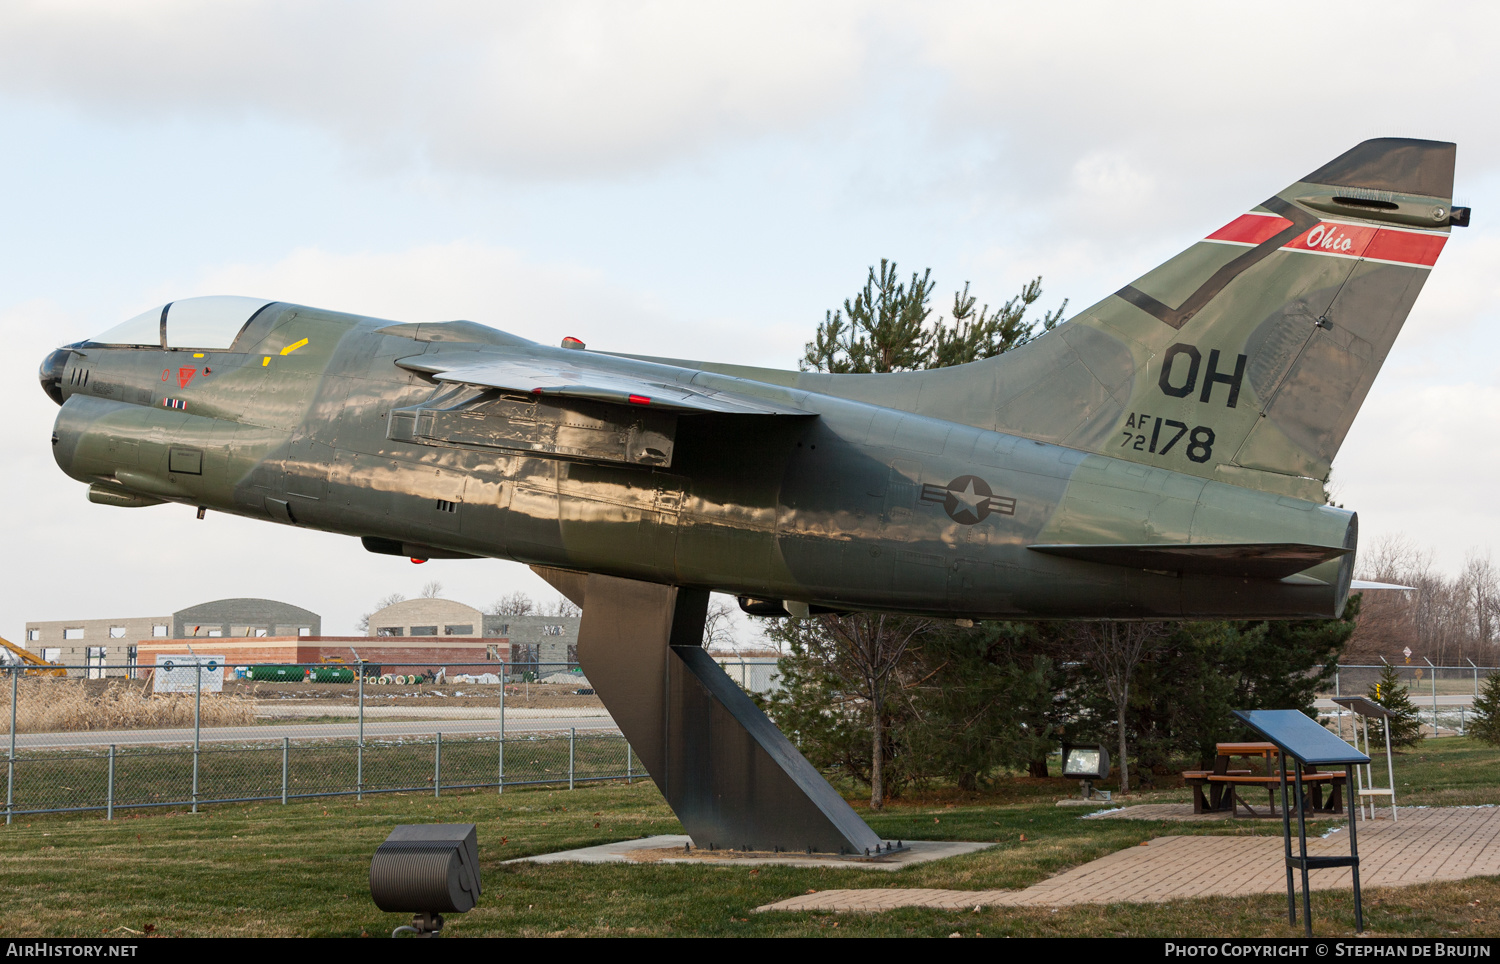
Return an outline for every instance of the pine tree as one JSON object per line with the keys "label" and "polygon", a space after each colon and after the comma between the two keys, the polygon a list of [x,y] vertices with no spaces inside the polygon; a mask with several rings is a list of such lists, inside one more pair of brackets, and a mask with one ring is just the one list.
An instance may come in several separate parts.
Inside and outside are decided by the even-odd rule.
{"label": "pine tree", "polygon": [[[1395,667],[1388,664],[1383,668],[1380,678],[1366,695],[1393,714],[1388,724],[1393,748],[1417,746],[1421,739],[1419,712],[1411,700],[1408,689],[1402,682]],[[1384,729],[1372,726],[1370,736],[1373,744],[1384,746]]]}
{"label": "pine tree", "polygon": [[1473,704],[1474,716],[1467,731],[1482,741],[1491,745],[1500,746],[1500,674],[1492,674],[1486,678],[1481,694],[1475,699]]}
{"label": "pine tree", "polygon": [[1061,320],[1068,301],[1037,319],[1027,319],[1026,312],[1041,296],[1041,277],[1035,278],[993,313],[986,302],[976,312],[977,297],[969,294],[969,283],[954,293],[951,321],[933,316],[930,301],[936,283],[931,280],[931,268],[920,274],[913,272],[908,283],[900,280],[896,263],[883,258],[878,268],[870,266],[864,288],[843,304],[842,310],[828,310],[812,341],[806,344],[801,369],[837,373],[881,373],[947,367],[994,356],[1021,345],[1054,328]]}
{"label": "pine tree", "polygon": [[[909,651],[937,625],[933,621],[856,613],[790,621],[781,627],[794,656],[781,661],[784,684],[792,678],[807,691],[820,719],[811,719],[784,700],[770,699],[767,709],[782,727],[798,734],[803,748],[815,762],[836,760],[871,787],[871,809],[881,809],[888,789],[899,788],[903,766],[896,761],[897,718],[910,709],[911,700],[893,699]],[[863,288],[839,310],[827,311],[800,363],[801,369],[842,374],[884,373],[945,367],[992,357],[1049,331],[1061,321],[1067,302],[1038,318],[1028,319],[1025,312],[1041,297],[1041,278],[1034,279],[994,312],[970,293],[968,283],[954,295],[951,321],[934,316],[930,303],[935,286],[929,269],[902,282],[896,263],[882,258],[878,268],[870,266]],[[932,760],[947,760],[960,770],[960,783],[974,783],[978,778],[969,749],[935,738],[924,744]],[[863,715],[869,750],[857,750],[851,745],[856,707]],[[1041,678],[1036,674],[1018,673],[1016,679]]]}

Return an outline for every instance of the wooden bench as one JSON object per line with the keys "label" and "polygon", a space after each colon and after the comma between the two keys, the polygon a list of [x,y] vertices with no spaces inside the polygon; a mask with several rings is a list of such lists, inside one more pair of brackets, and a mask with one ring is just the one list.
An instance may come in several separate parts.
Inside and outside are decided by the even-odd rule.
{"label": "wooden bench", "polygon": [[[1184,785],[1191,787],[1194,794],[1194,813],[1199,814],[1226,809],[1222,797],[1224,788],[1223,784],[1211,784],[1209,778],[1216,773],[1212,770],[1183,771]],[[1223,774],[1237,776],[1250,775],[1253,771],[1247,769],[1225,770]],[[1206,799],[1204,793],[1205,787],[1210,791]]]}
{"label": "wooden bench", "polygon": [[[1227,800],[1222,800],[1221,809],[1232,809],[1237,816],[1241,806],[1252,817],[1260,816],[1240,793],[1240,787],[1259,786],[1269,791],[1269,816],[1277,815],[1276,800],[1282,781],[1279,773],[1257,775],[1227,774],[1208,774],[1205,779],[1210,786],[1219,785],[1222,793],[1227,790]],[[1307,810],[1338,813],[1342,807],[1342,794],[1346,777],[1343,773],[1323,772],[1305,772],[1302,777],[1306,799],[1302,804]],[[1295,778],[1288,773],[1287,781],[1289,790],[1295,797]],[[1327,805],[1323,806],[1322,789],[1326,784],[1330,789]]]}

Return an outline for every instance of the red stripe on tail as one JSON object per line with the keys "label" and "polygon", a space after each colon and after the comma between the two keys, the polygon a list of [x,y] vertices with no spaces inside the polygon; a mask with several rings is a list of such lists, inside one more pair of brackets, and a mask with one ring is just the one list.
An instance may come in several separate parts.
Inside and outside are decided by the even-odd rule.
{"label": "red stripe on tail", "polygon": [[1261,244],[1291,225],[1291,221],[1276,215],[1251,213],[1242,215],[1219,230],[1208,236],[1207,240],[1250,244],[1255,245]]}

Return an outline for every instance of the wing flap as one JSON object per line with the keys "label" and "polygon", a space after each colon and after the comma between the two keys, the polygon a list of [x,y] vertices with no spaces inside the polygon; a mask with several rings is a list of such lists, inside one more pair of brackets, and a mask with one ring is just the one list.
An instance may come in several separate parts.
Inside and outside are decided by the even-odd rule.
{"label": "wing flap", "polygon": [[1264,579],[1283,579],[1322,563],[1349,554],[1348,548],[1290,543],[1254,543],[1250,544],[1128,544],[1106,545],[1068,544],[1030,545],[1033,551],[1077,560],[1131,568],[1213,576]]}
{"label": "wing flap", "polygon": [[455,365],[445,362],[443,354],[432,356],[415,356],[396,361],[400,367],[432,375],[438,381],[486,387],[521,394],[582,399],[669,412],[774,415],[812,415],[806,410],[739,393],[704,390],[590,366],[561,364],[555,361],[520,357]]}

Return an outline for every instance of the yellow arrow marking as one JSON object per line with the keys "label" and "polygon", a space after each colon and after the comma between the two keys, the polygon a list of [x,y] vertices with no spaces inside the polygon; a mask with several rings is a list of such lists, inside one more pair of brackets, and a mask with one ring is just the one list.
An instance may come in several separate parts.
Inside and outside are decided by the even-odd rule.
{"label": "yellow arrow marking", "polygon": [[308,344],[309,338],[304,338],[282,349],[280,354],[285,356]]}
{"label": "yellow arrow marking", "polygon": [[268,366],[271,359],[270,356],[264,356],[263,361],[263,367]]}

